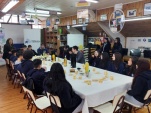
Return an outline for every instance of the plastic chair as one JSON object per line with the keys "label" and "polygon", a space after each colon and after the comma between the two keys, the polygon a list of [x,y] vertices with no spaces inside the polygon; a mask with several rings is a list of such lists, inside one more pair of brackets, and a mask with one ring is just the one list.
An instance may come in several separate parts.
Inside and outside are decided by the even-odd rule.
{"label": "plastic chair", "polygon": [[111,103],[109,102],[94,108],[93,108],[95,112],[97,111],[101,113],[115,113],[119,112],[117,113],[122,113],[122,110],[124,103],[125,96],[124,98],[123,94],[118,94],[120,95],[115,96],[115,99],[114,97],[113,103]]}
{"label": "plastic chair", "polygon": [[43,112],[43,113],[47,113],[47,109],[51,106],[49,98],[46,96],[41,97],[37,99],[35,99],[33,92],[29,90],[23,86],[23,90],[26,91],[28,99],[29,100],[28,105],[32,105],[30,113],[32,113],[33,106],[37,107],[36,108],[35,113],[38,111],[36,110],[39,110]]}
{"label": "plastic chair", "polygon": [[148,111],[148,113],[150,113],[149,105],[151,102],[151,90],[148,90],[148,91],[145,97],[144,98],[145,102],[143,106],[134,105],[134,104],[129,102],[125,100],[125,103],[133,107],[133,109],[134,113],[136,113],[137,110],[142,108],[146,106]]}

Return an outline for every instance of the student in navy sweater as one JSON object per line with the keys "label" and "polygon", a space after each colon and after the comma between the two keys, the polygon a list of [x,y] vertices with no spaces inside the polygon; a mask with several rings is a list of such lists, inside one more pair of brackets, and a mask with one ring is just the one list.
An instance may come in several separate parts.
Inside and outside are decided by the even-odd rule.
{"label": "student in navy sweater", "polygon": [[110,58],[108,53],[107,52],[103,52],[101,55],[100,61],[99,64],[99,68],[106,70],[107,70],[108,67],[110,63]]}
{"label": "student in navy sweater", "polygon": [[95,67],[99,67],[100,59],[100,55],[99,51],[96,50],[94,53],[94,56],[93,54],[89,61],[89,63],[90,65]]}
{"label": "student in navy sweater", "polygon": [[136,71],[136,65],[138,61],[138,57],[134,57],[136,56],[129,58],[128,63],[126,66],[126,75],[133,77]]}
{"label": "student in navy sweater", "polygon": [[[55,95],[59,97],[61,102],[61,106],[63,107],[59,108],[59,112],[62,113],[77,113],[81,111],[83,102],[81,98],[74,92],[70,83],[66,80],[64,70],[60,63],[54,63],[51,68],[50,73],[46,78],[44,84],[45,90],[53,95]],[[52,109],[53,108],[56,106],[52,105]]]}
{"label": "student in navy sweater", "polygon": [[10,61],[14,63],[17,59],[16,53],[18,52],[16,50],[12,50],[12,55],[10,57]]}
{"label": "student in navy sweater", "polygon": [[43,55],[43,53],[49,53],[47,49],[45,48],[44,44],[41,44],[40,49],[39,47],[37,51],[38,55]]}
{"label": "student in navy sweater", "polygon": [[123,62],[122,61],[122,55],[119,53],[114,53],[112,57],[112,62],[109,64],[108,69],[110,71],[121,74],[124,74],[125,66]]}
{"label": "student in navy sweater", "polygon": [[136,69],[137,67],[136,72],[134,76],[133,82],[131,88],[132,89],[128,91],[125,97],[125,100],[135,105],[142,106],[143,106],[144,102],[145,102],[144,98],[147,92],[147,91],[151,89],[151,77],[150,64],[148,60],[143,59],[139,59],[137,64],[136,67]]}
{"label": "student in navy sweater", "polygon": [[27,77],[31,77],[33,79],[34,83],[34,89],[35,87],[34,92],[34,93],[38,95],[41,95],[44,90],[43,87],[43,82],[45,78],[47,73],[46,73],[44,68],[42,68],[42,61],[40,59],[36,59],[33,61],[34,67],[35,68],[31,70],[27,73]]}
{"label": "student in navy sweater", "polygon": [[21,64],[22,60],[23,62],[23,52],[24,51],[20,50],[16,53],[17,59],[14,63],[14,68],[17,69],[18,65]]}
{"label": "student in navy sweater", "polygon": [[23,53],[23,57],[24,59],[22,63],[18,65],[17,70],[21,71],[20,72],[25,74],[25,76],[26,76],[28,72],[34,68],[33,61],[32,62],[33,52],[31,50],[27,50]]}

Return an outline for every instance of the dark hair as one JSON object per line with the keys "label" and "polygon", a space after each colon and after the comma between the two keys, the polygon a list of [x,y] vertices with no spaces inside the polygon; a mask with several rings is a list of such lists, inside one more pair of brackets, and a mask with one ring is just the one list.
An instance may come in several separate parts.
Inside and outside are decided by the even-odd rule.
{"label": "dark hair", "polygon": [[25,45],[23,45],[22,48],[27,48],[27,46]]}
{"label": "dark hair", "polygon": [[12,54],[18,53],[17,52],[17,50],[12,50]]}
{"label": "dark hair", "polygon": [[110,60],[109,54],[106,52],[104,52],[100,55],[102,55],[101,63],[100,64],[100,68],[102,69],[106,69],[108,65],[108,63]]}
{"label": "dark hair", "polygon": [[14,44],[10,45],[9,43],[9,40],[12,40],[12,38],[8,38],[6,42],[6,44],[12,46]]}
{"label": "dark hair", "polygon": [[33,47],[30,45],[28,45],[28,48]]}
{"label": "dark hair", "polygon": [[137,67],[136,72],[134,78],[140,75],[142,72],[150,70],[150,64],[148,60],[141,58],[140,58],[137,63],[138,69]]}
{"label": "dark hair", "polygon": [[108,41],[106,42],[109,43],[109,39],[107,38],[103,38]]}
{"label": "dark hair", "polygon": [[28,60],[32,58],[34,54],[33,53],[31,50],[26,50],[23,54],[23,58],[26,60]]}
{"label": "dark hair", "polygon": [[77,46],[73,46],[72,48],[78,51],[78,47]]}
{"label": "dark hair", "polygon": [[129,71],[128,75],[133,74],[135,74],[136,70],[136,66],[138,61],[138,57],[134,56],[129,58],[133,59],[132,60],[132,65],[130,67],[130,73]]}
{"label": "dark hair", "polygon": [[72,51],[72,48],[69,48],[69,51]]}
{"label": "dark hair", "polygon": [[38,65],[39,67],[42,63],[42,60],[40,59],[37,59],[33,60],[34,67],[37,68],[38,68]]}
{"label": "dark hair", "polygon": [[116,38],[118,44],[119,43],[121,42],[119,37]]}
{"label": "dark hair", "polygon": [[23,56],[23,51],[21,50],[19,50],[16,55],[19,59],[20,56]]}
{"label": "dark hair", "polygon": [[120,64],[122,61],[122,57],[121,53],[116,52],[115,54],[114,52],[115,57],[115,61],[113,61],[114,65],[116,68],[117,70],[119,68]]}
{"label": "dark hair", "polygon": [[59,63],[54,63],[51,68],[50,71],[50,73],[46,78],[44,82],[44,88],[45,86],[49,93],[50,91],[52,94],[56,94],[56,92],[62,90],[58,88],[62,87],[61,86],[64,81],[64,83],[68,83],[68,84],[70,83],[66,80],[64,70],[61,64]]}
{"label": "dark hair", "polygon": [[[100,57],[100,53],[99,50],[95,50],[95,52],[98,52],[98,57]],[[95,54],[94,55],[95,57]]]}

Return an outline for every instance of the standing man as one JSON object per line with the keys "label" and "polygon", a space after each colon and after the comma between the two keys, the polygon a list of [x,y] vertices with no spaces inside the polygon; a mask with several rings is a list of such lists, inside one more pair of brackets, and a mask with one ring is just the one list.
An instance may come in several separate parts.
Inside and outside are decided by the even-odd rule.
{"label": "standing man", "polygon": [[78,51],[78,47],[77,46],[73,46],[72,49],[73,54],[77,55],[76,56],[76,62],[81,63],[85,63],[85,60],[84,56],[82,52]]}

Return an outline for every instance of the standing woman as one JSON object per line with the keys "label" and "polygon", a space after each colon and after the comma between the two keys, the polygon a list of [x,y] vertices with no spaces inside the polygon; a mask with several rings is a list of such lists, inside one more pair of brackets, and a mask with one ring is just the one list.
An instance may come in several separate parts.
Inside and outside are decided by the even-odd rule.
{"label": "standing woman", "polygon": [[101,55],[101,59],[99,64],[99,68],[107,70],[108,66],[110,62],[110,58],[108,53],[107,52],[103,52]]}
{"label": "standing woman", "polygon": [[13,44],[13,40],[10,38],[8,38],[5,45],[4,44],[4,48],[3,59],[9,59],[12,53],[12,51],[14,48]]}
{"label": "standing woman", "polygon": [[126,75],[133,77],[135,75],[136,69],[136,65],[138,61],[138,57],[134,57],[136,56],[129,58],[128,63],[126,67]]}
{"label": "standing woman", "polygon": [[111,50],[111,45],[107,37],[106,39],[105,37],[104,42],[102,48],[102,53],[105,52],[107,52],[109,55],[110,48]]}
{"label": "standing woman", "polygon": [[123,62],[122,61],[122,55],[119,53],[114,53],[112,57],[112,62],[109,64],[108,69],[110,71],[121,74],[124,74],[125,66]]}
{"label": "standing woman", "polygon": [[129,90],[125,96],[125,100],[135,105],[139,106],[143,106],[145,101],[144,98],[148,90],[150,90],[151,77],[150,64],[148,60],[143,59],[139,59],[136,66],[137,70],[136,68],[136,73],[135,73],[131,88],[131,90]]}
{"label": "standing woman", "polygon": [[120,41],[120,38],[118,36],[115,40],[115,41],[114,45],[112,49],[112,53],[116,53],[117,52],[122,53],[122,45]]}

